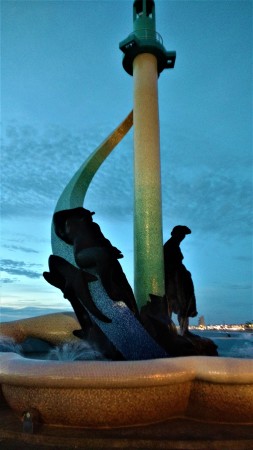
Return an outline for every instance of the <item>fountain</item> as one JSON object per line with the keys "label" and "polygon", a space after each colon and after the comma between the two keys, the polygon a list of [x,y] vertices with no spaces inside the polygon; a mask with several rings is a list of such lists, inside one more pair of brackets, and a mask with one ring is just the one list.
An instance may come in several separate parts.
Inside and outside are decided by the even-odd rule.
{"label": "fountain", "polygon": [[[46,280],[61,290],[72,305],[75,313],[59,313],[0,324],[0,334],[13,339],[18,345],[28,338],[40,339],[51,345],[65,344],[69,342],[80,342],[81,336],[103,348],[106,344],[109,358],[102,360],[73,361],[29,359],[19,354],[11,347],[1,354],[0,381],[2,394],[8,404],[20,418],[26,418],[26,424],[36,416],[36,421],[51,425],[90,428],[112,428],[156,423],[177,417],[191,418],[213,422],[242,423],[253,423],[253,361],[233,358],[224,358],[193,353],[173,356],[173,348],[166,348],[164,335],[156,339],[145,327],[139,317],[139,310],[150,304],[164,306],[164,276],[161,213],[158,103],[157,96],[157,75],[165,69],[174,68],[176,54],[164,49],[161,37],[155,30],[155,6],[153,0],[135,0],[134,5],[134,31],[119,46],[124,53],[123,66],[134,79],[134,110],[93,153],[71,179],[57,202],[52,227],[52,254],[49,260],[49,271],[44,274]],[[104,160],[132,126],[134,120],[135,168],[135,292],[138,308],[130,295],[125,295],[129,288],[119,264],[120,253],[117,249],[112,273],[120,274],[122,283],[119,288],[120,298],[112,299],[116,283],[107,285],[107,277],[101,268],[94,271],[94,262],[88,264],[87,253],[72,251],[76,232],[85,214],[93,214],[83,208],[85,194],[94,175]],[[168,331],[170,325],[168,314],[163,311],[156,320]],[[96,257],[93,251],[88,255],[93,262]],[[99,233],[99,239],[104,239]]]}

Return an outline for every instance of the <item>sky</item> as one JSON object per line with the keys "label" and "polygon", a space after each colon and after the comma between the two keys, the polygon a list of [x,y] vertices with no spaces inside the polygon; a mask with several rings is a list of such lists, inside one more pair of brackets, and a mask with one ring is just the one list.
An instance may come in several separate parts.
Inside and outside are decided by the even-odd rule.
{"label": "sky", "polygon": [[[60,291],[46,283],[42,275],[51,252],[50,233],[52,215],[57,201],[68,181],[83,162],[133,108],[133,78],[124,71],[119,43],[132,32],[132,0],[64,0],[3,1],[1,15],[1,81],[2,85],[1,112],[2,131],[1,180],[2,195],[1,228],[1,265],[2,271],[1,304],[1,321],[45,312],[71,309]],[[252,2],[245,0],[156,0],[156,29],[162,36],[165,49],[177,51],[175,69],[162,72],[158,80],[162,177],[163,227],[164,242],[168,239],[172,228],[178,224],[190,226],[192,232],[181,244],[185,266],[192,272],[199,316],[189,322],[195,325],[202,314],[207,323],[243,323],[253,319],[252,270],[252,198]],[[94,218],[107,238],[123,252],[125,258],[120,261],[129,281],[133,285],[133,134],[132,129],[99,169],[90,186],[84,206],[96,212]]]}

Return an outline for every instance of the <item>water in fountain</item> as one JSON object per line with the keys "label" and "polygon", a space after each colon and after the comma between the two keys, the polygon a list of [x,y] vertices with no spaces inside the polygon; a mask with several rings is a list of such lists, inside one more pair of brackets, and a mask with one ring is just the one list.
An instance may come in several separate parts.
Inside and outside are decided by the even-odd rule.
{"label": "water in fountain", "polygon": [[21,344],[16,343],[12,337],[4,336],[0,336],[0,352],[10,352],[19,354],[27,358],[31,358],[65,361],[106,360],[103,354],[96,349],[95,347],[84,341],[77,342],[75,341],[69,342],[50,349],[51,346],[42,340],[38,339],[27,339]]}
{"label": "water in fountain", "polygon": [[215,343],[218,347],[219,356],[224,357],[236,358],[249,359],[253,359],[253,333],[247,332],[241,332],[231,331],[227,332],[223,331],[198,331],[197,334],[201,336],[211,338]]}
{"label": "water in fountain", "polygon": [[235,339],[234,343],[232,345],[225,356],[231,357],[244,358],[253,358],[253,334],[251,333],[244,333],[243,337],[239,336],[239,338]]}
{"label": "water in fountain", "polygon": [[19,343],[18,345],[13,338],[6,336],[0,336],[0,352],[11,352],[21,354],[22,352],[22,347]]}
{"label": "water in fountain", "polygon": [[97,360],[105,360],[105,357],[96,349],[84,341],[78,342],[72,341],[74,342],[65,343],[56,347],[50,351],[48,355],[47,354],[47,359],[51,360],[70,361],[74,361]]}
{"label": "water in fountain", "polygon": [[[16,343],[14,339],[10,337],[2,335],[0,338],[0,352],[13,352],[29,358],[59,360],[65,361],[69,360],[73,361],[77,360],[104,360],[106,359],[102,353],[85,341],[73,341],[54,348],[49,344],[39,339],[27,339],[21,344]],[[197,331],[200,336],[211,338],[218,346],[219,357],[228,357],[248,359],[253,359],[253,334],[244,332],[243,333],[233,332],[228,333],[211,331]]]}

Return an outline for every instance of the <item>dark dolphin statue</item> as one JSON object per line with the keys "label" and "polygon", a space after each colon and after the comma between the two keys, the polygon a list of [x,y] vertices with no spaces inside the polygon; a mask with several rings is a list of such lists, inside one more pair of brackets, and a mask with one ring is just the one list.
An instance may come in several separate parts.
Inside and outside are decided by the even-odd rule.
{"label": "dark dolphin statue", "polygon": [[104,236],[98,224],[94,222],[92,217],[95,213],[81,207],[71,209],[58,211],[53,215],[53,222],[56,235],[66,243],[73,246],[74,255],[75,261],[77,266],[84,270],[95,272],[99,277],[103,286],[110,298],[114,301],[123,301],[134,314],[139,319],[139,313],[135,298],[131,287],[118,260],[123,258],[121,251],[112,245],[110,241]]}
{"label": "dark dolphin statue", "polygon": [[88,288],[88,282],[92,282],[97,280],[96,276],[77,268],[61,257],[54,255],[50,255],[49,260],[49,272],[44,272],[43,275],[47,282],[60,289],[63,293],[65,298],[69,300],[74,310],[82,328],[86,327],[90,320],[87,312],[92,314],[100,320],[106,323],[110,323],[112,320],[105,316],[97,307],[94,303]]}

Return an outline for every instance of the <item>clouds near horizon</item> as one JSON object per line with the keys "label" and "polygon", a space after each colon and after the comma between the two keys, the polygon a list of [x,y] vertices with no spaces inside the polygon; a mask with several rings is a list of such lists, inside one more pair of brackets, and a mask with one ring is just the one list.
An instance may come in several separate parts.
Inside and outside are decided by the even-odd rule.
{"label": "clouds near horizon", "polygon": [[[4,259],[0,260],[0,267],[1,271],[11,275],[23,276],[29,278],[39,278],[42,276],[41,272],[37,272],[33,270],[29,269],[35,267],[42,267],[42,264],[30,263],[26,263],[22,261],[13,260],[7,259]],[[5,283],[7,283],[9,279],[12,283],[12,279],[5,278]]]}

